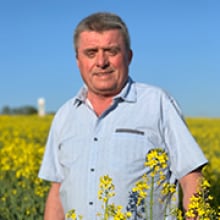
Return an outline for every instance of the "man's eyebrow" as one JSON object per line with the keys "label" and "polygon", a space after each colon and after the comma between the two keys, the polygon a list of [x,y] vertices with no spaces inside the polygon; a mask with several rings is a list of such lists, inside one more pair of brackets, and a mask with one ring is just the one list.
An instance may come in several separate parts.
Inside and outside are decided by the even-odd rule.
{"label": "man's eyebrow", "polygon": [[96,47],[92,47],[90,48],[86,48],[82,51],[89,51],[98,50],[98,48]]}
{"label": "man's eyebrow", "polygon": [[86,48],[83,50],[83,53],[94,52],[96,52],[101,49],[101,50],[105,51],[109,51],[113,50],[118,52],[119,50],[120,52],[121,48],[119,46],[115,45],[111,46],[108,46],[100,48],[96,47],[92,47]]}
{"label": "man's eyebrow", "polygon": [[120,46],[116,45],[108,45],[110,46],[97,47],[97,46],[85,48],[85,50],[92,50],[105,49],[103,50],[108,49],[119,49],[120,51]]}
{"label": "man's eyebrow", "polygon": [[106,47],[102,48],[105,50],[109,50],[113,49],[116,50],[120,50],[120,47],[118,46],[108,46],[110,47]]}

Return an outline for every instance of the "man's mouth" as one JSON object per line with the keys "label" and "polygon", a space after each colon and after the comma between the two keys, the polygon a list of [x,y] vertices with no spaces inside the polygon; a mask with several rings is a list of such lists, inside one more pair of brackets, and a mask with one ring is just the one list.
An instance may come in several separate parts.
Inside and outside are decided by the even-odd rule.
{"label": "man's mouth", "polygon": [[100,76],[105,76],[109,75],[113,73],[113,70],[109,71],[99,72],[95,72],[95,75]]}

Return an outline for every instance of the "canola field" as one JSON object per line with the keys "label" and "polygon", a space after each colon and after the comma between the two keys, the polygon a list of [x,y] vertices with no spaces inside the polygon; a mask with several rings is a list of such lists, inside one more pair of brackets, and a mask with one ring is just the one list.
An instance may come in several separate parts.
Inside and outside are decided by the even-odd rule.
{"label": "canola field", "polygon": [[[37,176],[41,162],[50,125],[53,118],[52,114],[44,117],[32,116],[2,116],[0,118],[0,220],[43,220],[43,215],[45,202],[50,183],[40,180]],[[193,135],[203,150],[209,161],[208,165],[204,170],[204,174],[206,178],[211,184],[211,193],[213,196],[213,206],[217,208],[220,204],[220,189],[219,185],[220,181],[220,119],[196,118],[187,118],[187,123]]]}

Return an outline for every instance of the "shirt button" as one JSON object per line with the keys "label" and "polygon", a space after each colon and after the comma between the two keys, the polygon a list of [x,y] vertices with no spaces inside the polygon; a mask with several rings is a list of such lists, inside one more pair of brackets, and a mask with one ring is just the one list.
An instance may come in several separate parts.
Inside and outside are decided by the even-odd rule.
{"label": "shirt button", "polygon": [[95,141],[98,141],[98,138],[96,137],[95,136],[93,140]]}
{"label": "shirt button", "polygon": [[89,205],[93,205],[93,201],[92,203],[90,200]]}
{"label": "shirt button", "polygon": [[91,168],[90,171],[93,172],[96,170],[93,168]]}

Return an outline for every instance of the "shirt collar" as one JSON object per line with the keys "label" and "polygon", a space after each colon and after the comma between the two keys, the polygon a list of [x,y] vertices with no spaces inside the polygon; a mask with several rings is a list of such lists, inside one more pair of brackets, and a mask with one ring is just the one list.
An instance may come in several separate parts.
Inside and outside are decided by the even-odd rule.
{"label": "shirt collar", "polygon": [[[122,100],[126,102],[136,102],[137,97],[136,92],[135,86],[134,85],[134,81],[130,78],[132,77],[128,77],[127,83],[126,83],[124,87],[119,94],[114,97],[113,99],[116,100]],[[86,85],[84,85],[79,91],[76,96],[74,100],[74,105],[78,106],[79,105],[82,103],[85,103],[87,98],[87,90],[88,90]]]}
{"label": "shirt collar", "polygon": [[134,85],[134,81],[129,77],[127,82],[126,84],[119,94],[114,97],[115,101],[117,99],[120,99],[127,102],[136,102],[136,90]]}

